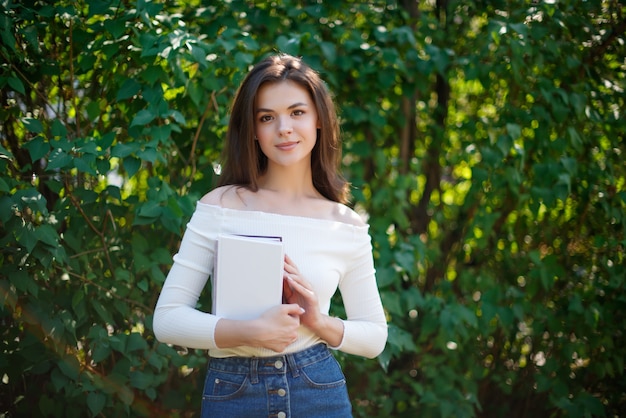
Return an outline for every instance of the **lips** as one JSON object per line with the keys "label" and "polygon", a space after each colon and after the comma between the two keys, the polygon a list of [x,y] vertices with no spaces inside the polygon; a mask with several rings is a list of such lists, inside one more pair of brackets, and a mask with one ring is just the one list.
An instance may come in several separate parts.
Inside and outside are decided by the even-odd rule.
{"label": "lips", "polygon": [[293,149],[297,146],[299,142],[295,141],[289,141],[291,142],[287,142],[281,143],[276,145],[277,148],[284,151],[288,151]]}

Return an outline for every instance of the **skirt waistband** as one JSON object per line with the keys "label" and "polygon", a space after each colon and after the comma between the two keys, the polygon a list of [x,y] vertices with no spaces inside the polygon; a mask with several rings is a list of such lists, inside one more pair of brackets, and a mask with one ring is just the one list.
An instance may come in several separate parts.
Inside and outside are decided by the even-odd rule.
{"label": "skirt waistband", "polygon": [[311,364],[323,360],[332,355],[326,344],[320,343],[301,351],[282,355],[267,357],[242,357],[210,358],[208,367],[211,369],[229,373],[242,374],[249,374],[254,384],[254,382],[259,374],[284,374],[290,371],[295,378],[299,375],[299,369]]}

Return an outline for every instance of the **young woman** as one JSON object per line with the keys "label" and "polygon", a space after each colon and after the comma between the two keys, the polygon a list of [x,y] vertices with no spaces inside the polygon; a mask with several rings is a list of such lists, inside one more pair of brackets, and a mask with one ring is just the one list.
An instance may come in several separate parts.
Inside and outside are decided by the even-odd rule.
{"label": "young woman", "polygon": [[[203,395],[202,417],[348,417],[352,414],[344,376],[330,349],[372,358],[380,354],[386,344],[387,324],[376,283],[368,225],[347,206],[347,185],[338,172],[341,149],[337,117],[332,100],[319,75],[298,58],[282,54],[267,58],[256,65],[245,78],[234,99],[226,141],[220,184],[200,200],[190,221],[156,306],[154,317],[154,331],[158,341],[198,349],[208,349],[210,357]],[[283,304],[270,309],[253,320],[232,320],[199,311],[195,307],[213,269],[217,236],[223,233],[282,236],[285,248]],[[347,319],[329,316],[331,298],[338,288],[341,293]]]}

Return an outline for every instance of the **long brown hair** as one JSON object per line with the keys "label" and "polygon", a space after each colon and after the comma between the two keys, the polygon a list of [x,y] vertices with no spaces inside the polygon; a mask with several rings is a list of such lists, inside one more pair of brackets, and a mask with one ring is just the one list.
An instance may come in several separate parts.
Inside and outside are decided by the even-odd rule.
{"label": "long brown hair", "polygon": [[338,119],[333,101],[319,74],[298,58],[285,54],[280,54],[266,58],[253,67],[244,79],[237,92],[233,102],[223,155],[221,173],[218,180],[218,185],[237,185],[246,187],[254,191],[258,190],[258,179],[267,169],[268,162],[255,139],[254,119],[255,109],[255,101],[259,88],[264,84],[289,80],[298,84],[308,91],[315,105],[319,121],[317,140],[311,155],[312,178],[314,186],[323,196],[330,200],[346,204],[348,197],[348,184],[338,171],[341,158],[341,149]]}

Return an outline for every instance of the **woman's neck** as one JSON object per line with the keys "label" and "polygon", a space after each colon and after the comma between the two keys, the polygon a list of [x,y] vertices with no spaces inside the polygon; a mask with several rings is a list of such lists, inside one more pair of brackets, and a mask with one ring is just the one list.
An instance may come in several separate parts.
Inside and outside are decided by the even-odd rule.
{"label": "woman's neck", "polygon": [[310,168],[304,172],[297,173],[292,170],[270,169],[260,177],[258,183],[259,189],[267,191],[289,200],[293,199],[310,198],[316,198],[320,197],[320,193],[316,189],[313,184]]}

